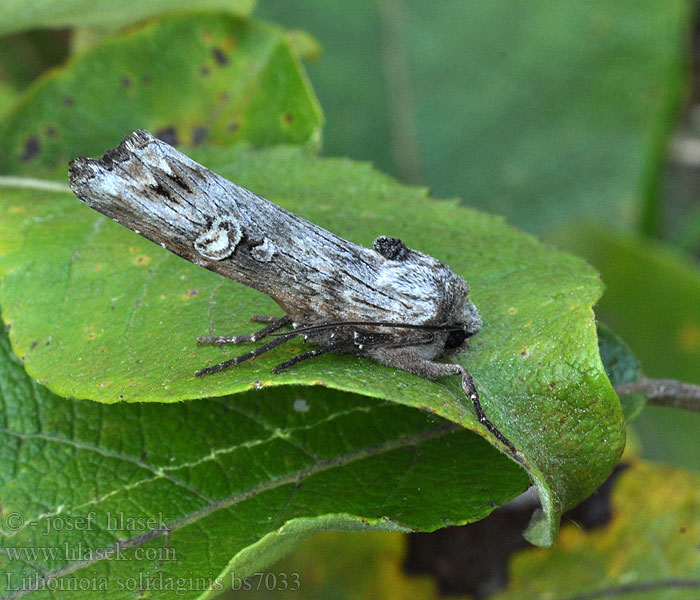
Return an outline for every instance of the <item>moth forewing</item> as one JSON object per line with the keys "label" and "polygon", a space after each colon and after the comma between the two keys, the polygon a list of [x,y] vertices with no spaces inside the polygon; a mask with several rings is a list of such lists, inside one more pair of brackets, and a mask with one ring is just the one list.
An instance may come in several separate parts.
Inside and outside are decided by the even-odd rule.
{"label": "moth forewing", "polygon": [[198,375],[213,373],[265,353],[298,334],[294,331],[280,334],[279,329],[293,323],[302,334],[321,346],[278,366],[275,372],[327,352],[349,352],[429,378],[460,374],[465,393],[474,404],[479,419],[515,457],[515,447],[484,415],[471,376],[462,365],[433,361],[465,349],[467,339],[479,331],[482,323],[480,314],[469,298],[467,283],[436,258],[409,248],[397,238],[380,236],[369,249],[346,240],[221,177],[145,131],[140,129],[99,159],[76,158],[70,165],[70,186],[81,201],[132,230],[193,263],[254,288],[272,297],[284,311],[286,316],[274,319],[256,335],[200,338],[200,343],[239,343],[279,336],[247,354],[199,371]]}

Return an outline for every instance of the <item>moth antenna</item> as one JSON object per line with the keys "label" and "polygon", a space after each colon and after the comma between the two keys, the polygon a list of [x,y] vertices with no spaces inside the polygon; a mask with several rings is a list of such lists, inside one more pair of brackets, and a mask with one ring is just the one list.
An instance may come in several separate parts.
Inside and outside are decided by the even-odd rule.
{"label": "moth antenna", "polygon": [[[218,345],[233,344],[256,342],[268,336],[279,329],[291,323],[291,317],[286,316],[278,318],[271,317],[265,321],[271,324],[251,334],[234,336],[202,336],[197,339],[197,344],[214,344]],[[255,316],[260,317],[260,315]]]}
{"label": "moth antenna", "polygon": [[399,323],[380,321],[333,321],[314,325],[296,328],[293,332],[284,332],[272,334],[275,336],[288,336],[296,334],[317,331],[338,327],[366,326],[387,327],[392,327],[423,330],[428,331],[454,331],[462,329],[453,325],[439,325]]}
{"label": "moth antenna", "polygon": [[303,361],[308,360],[327,353],[338,351],[351,347],[354,344],[345,342],[336,342],[331,344],[300,354],[285,362],[273,368],[273,373],[277,374],[282,371],[295,365]]}
{"label": "moth antenna", "polygon": [[215,365],[199,370],[194,374],[199,377],[221,371],[227,368],[257,357],[267,352],[284,343],[290,339],[285,337],[278,337],[247,353],[233,358]]}

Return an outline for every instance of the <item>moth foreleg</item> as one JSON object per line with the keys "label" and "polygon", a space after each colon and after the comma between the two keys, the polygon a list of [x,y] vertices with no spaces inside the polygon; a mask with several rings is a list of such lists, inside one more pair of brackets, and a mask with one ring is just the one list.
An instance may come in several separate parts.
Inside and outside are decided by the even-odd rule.
{"label": "moth foreleg", "polygon": [[488,418],[485,414],[481,405],[479,395],[474,384],[472,375],[461,365],[455,365],[458,369],[455,374],[460,374],[462,388],[466,395],[471,400],[478,418],[481,423],[500,441],[505,445],[513,456],[517,457],[518,452],[515,446]]}
{"label": "moth foreleg", "polygon": [[308,360],[327,353],[342,350],[353,346],[352,342],[344,341],[338,341],[298,355],[287,361],[273,368],[273,373],[277,374],[283,370],[293,366],[303,361]]}
{"label": "moth foreleg", "polygon": [[292,337],[276,337],[270,341],[247,353],[233,358],[218,364],[197,371],[195,375],[199,377],[221,371],[227,368],[257,357],[288,341]]}
{"label": "moth foreleg", "polygon": [[402,357],[401,364],[394,364],[408,371],[432,379],[448,375],[460,375],[462,388],[465,394],[472,402],[478,419],[498,440],[506,446],[513,457],[518,458],[518,452],[515,446],[488,418],[485,414],[477,391],[472,376],[466,368],[456,363],[443,363],[420,359],[414,359],[408,360]]}
{"label": "moth foreleg", "polygon": [[279,320],[281,318],[270,315],[255,314],[250,317],[251,322],[266,323],[273,323]]}
{"label": "moth foreleg", "polygon": [[291,324],[292,320],[290,316],[278,317],[269,317],[261,315],[254,315],[251,320],[259,322],[266,322],[271,324],[252,334],[233,336],[202,336],[197,339],[197,344],[214,344],[219,345],[249,343],[250,342],[256,342],[287,325]]}

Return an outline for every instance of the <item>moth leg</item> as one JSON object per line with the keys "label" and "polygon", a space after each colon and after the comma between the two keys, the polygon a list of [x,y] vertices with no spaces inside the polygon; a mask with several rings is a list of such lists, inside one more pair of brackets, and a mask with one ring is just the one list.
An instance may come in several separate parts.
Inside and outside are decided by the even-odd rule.
{"label": "moth leg", "polygon": [[256,314],[251,316],[250,320],[253,322],[264,323],[273,323],[279,320],[281,318],[276,316]]}
{"label": "moth leg", "polygon": [[462,388],[467,397],[471,400],[478,419],[499,441],[507,447],[510,454],[517,459],[518,452],[515,446],[486,416],[481,405],[479,395],[474,384],[472,375],[461,365],[454,363],[441,363],[418,359],[410,362],[404,360],[400,368],[431,379],[448,375],[460,375]]}
{"label": "moth leg", "polygon": [[303,361],[308,360],[327,353],[341,350],[352,346],[353,344],[346,341],[339,341],[315,349],[302,354],[297,355],[291,359],[273,368],[273,373],[277,374],[284,370],[297,364]]}
{"label": "moth leg", "polygon": [[247,353],[233,358],[215,365],[197,371],[195,375],[199,377],[221,371],[227,368],[257,357],[288,341],[292,337],[277,337]]}
{"label": "moth leg", "polygon": [[266,337],[276,331],[291,323],[291,317],[287,316],[281,317],[268,317],[261,315],[255,315],[250,319],[258,322],[262,319],[266,322],[270,323],[269,325],[252,334],[233,336],[202,336],[197,339],[197,344],[215,344],[220,345],[256,342]]}

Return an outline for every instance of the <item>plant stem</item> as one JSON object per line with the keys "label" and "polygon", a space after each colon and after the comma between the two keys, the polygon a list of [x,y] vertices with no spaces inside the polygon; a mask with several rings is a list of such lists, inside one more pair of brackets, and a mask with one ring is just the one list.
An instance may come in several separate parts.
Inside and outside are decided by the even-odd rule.
{"label": "plant stem", "polygon": [[700,412],[700,386],[671,379],[652,379],[644,378],[637,382],[618,385],[614,388],[619,395],[634,393],[644,394],[650,404],[671,407]]}

